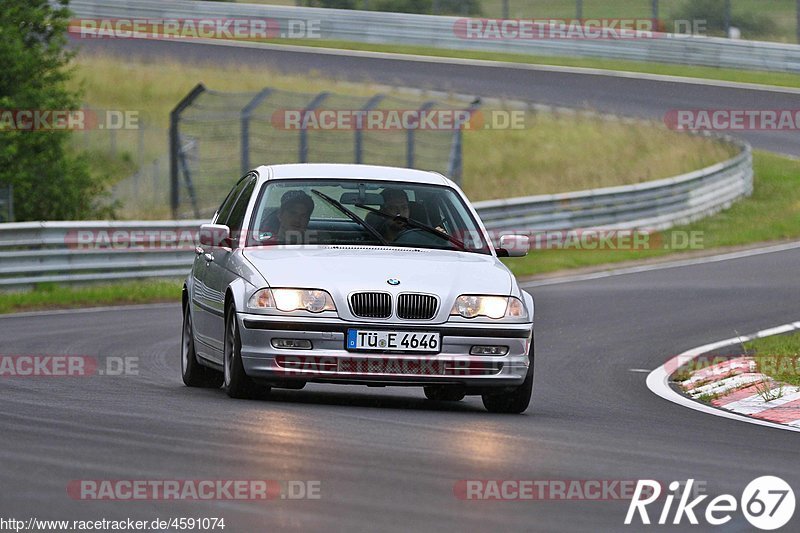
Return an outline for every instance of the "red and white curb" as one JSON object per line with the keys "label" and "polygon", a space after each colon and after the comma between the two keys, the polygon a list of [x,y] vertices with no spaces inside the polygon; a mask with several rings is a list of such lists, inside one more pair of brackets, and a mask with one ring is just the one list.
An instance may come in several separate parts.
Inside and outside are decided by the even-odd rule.
{"label": "red and white curb", "polygon": [[752,335],[735,337],[691,349],[671,359],[648,375],[646,383],[650,390],[664,399],[683,406],[717,416],[780,429],[800,432],[800,391],[797,387],[779,384],[756,372],[754,363],[747,357],[734,358],[694,372],[690,378],[683,382],[692,398],[708,395],[718,396],[710,405],[687,397],[674,390],[669,383],[669,378],[674,371],[706,353],[759,338],[800,330],[800,321],[760,331]]}

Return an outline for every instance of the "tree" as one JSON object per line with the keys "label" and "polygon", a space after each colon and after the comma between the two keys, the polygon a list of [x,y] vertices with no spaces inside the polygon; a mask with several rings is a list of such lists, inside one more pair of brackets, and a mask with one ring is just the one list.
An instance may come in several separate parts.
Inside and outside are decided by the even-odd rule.
{"label": "tree", "polygon": [[[66,33],[70,15],[66,0],[51,3],[46,0],[4,0],[0,13],[0,55],[3,65],[0,69],[0,111],[39,110],[76,110],[81,96],[67,87],[72,72],[68,66],[73,55],[64,49],[67,41]],[[91,177],[86,158],[73,152],[69,145],[71,132],[63,130],[36,131],[15,129],[0,124],[0,182],[13,184],[16,220],[62,220],[88,218],[108,213],[97,208],[97,199],[106,190],[101,180]]]}

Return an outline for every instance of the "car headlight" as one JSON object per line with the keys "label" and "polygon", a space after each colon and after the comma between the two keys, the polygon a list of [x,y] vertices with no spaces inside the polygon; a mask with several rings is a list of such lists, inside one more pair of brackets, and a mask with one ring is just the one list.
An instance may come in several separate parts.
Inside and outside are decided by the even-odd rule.
{"label": "car headlight", "polygon": [[286,312],[298,310],[304,310],[313,313],[319,313],[325,311],[336,311],[335,305],[329,293],[323,290],[309,289],[275,289],[265,288],[254,293],[249,300],[248,307],[255,309],[276,309]]}
{"label": "car headlight", "polygon": [[467,318],[474,318],[480,316],[484,316],[494,319],[499,319],[508,317],[519,318],[524,318],[528,316],[521,300],[515,297],[488,296],[472,295],[461,295],[456,300],[450,314]]}

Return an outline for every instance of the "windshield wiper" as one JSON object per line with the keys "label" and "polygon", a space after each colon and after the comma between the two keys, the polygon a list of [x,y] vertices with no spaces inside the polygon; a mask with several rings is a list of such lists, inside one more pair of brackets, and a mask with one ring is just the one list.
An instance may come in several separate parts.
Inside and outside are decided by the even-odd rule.
{"label": "windshield wiper", "polygon": [[338,201],[323,193],[313,188],[311,192],[318,196],[343,213],[349,218],[363,227],[383,245],[386,246],[391,246],[389,242],[375,229]]}
{"label": "windshield wiper", "polygon": [[415,228],[420,229],[446,240],[463,251],[467,251],[468,250],[464,242],[440,230],[404,216],[400,215],[390,215],[379,210],[360,203],[355,204],[355,206],[377,214],[385,218],[393,220],[399,220]]}

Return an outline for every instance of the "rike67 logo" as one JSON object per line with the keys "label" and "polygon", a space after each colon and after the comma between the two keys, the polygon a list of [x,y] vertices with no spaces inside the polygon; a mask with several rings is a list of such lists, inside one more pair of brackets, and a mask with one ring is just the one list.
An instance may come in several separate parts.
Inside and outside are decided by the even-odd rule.
{"label": "rike67 logo", "polygon": [[[671,482],[668,487],[669,491],[663,499],[663,506],[658,514],[658,504],[652,505],[662,497],[662,485],[656,480],[638,480],[624,523],[628,525],[639,522],[646,525],[653,523],[661,525],[670,524],[677,525],[685,523],[684,518],[691,525],[700,524],[698,517],[704,518],[706,523],[714,526],[726,524],[733,518],[733,514],[740,510],[751,525],[760,530],[775,530],[787,524],[791,519],[795,510],[795,495],[790,485],[781,478],[774,476],[762,476],[751,481],[745,488],[739,500],[729,494],[723,494],[705,502],[709,495],[693,495],[694,479],[689,479],[685,484],[685,488],[679,493],[682,484],[677,481]],[[673,512],[673,503],[677,498],[678,502]],[[656,511],[652,518],[648,511]]]}

